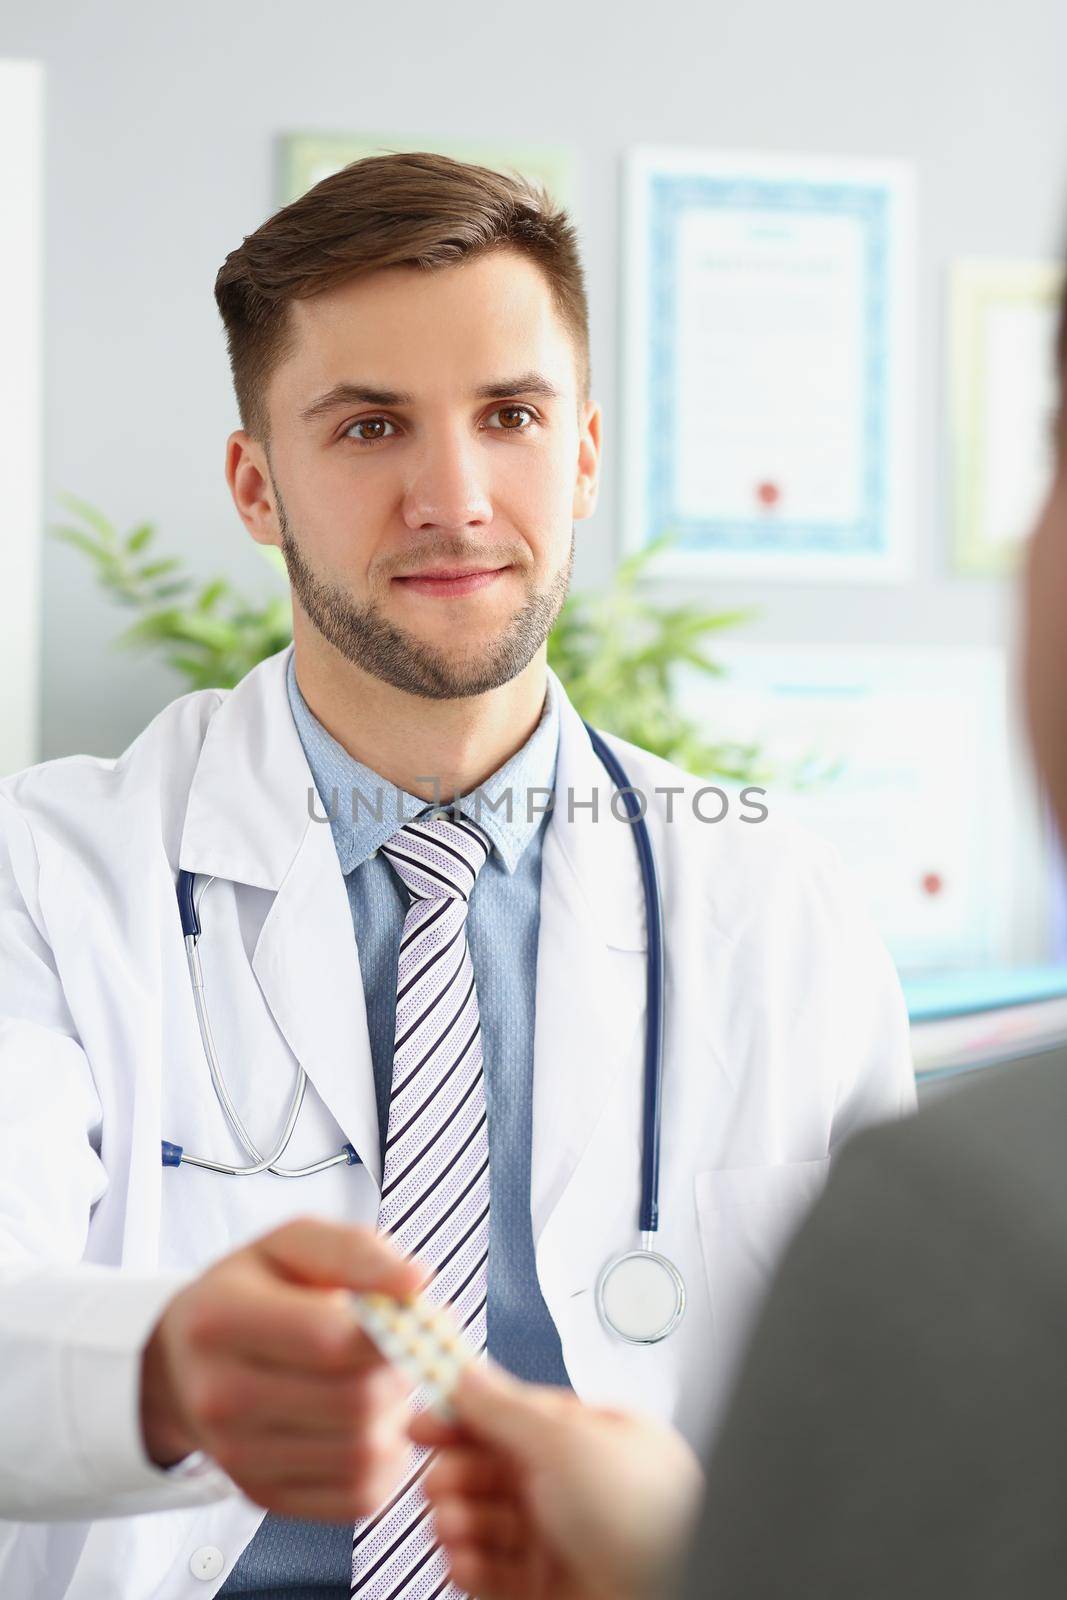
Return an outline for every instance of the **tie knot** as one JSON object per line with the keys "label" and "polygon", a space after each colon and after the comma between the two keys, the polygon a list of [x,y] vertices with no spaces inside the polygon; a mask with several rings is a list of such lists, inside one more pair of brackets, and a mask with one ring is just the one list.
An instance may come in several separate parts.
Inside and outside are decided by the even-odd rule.
{"label": "tie knot", "polygon": [[456,820],[438,815],[418,819],[406,824],[379,847],[414,899],[453,899],[467,902],[479,871],[491,849],[490,841],[483,831],[466,817]]}

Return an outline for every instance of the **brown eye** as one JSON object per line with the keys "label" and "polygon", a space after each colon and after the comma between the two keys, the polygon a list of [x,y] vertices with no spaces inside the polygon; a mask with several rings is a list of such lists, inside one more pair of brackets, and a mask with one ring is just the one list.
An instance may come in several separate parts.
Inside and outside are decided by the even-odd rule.
{"label": "brown eye", "polygon": [[534,420],[533,415],[528,407],[519,405],[500,407],[491,415],[500,419],[500,426],[498,431],[527,431],[528,427],[532,425]]}
{"label": "brown eye", "polygon": [[384,418],[368,418],[357,421],[346,430],[346,437],[354,438],[356,442],[365,443],[373,443],[389,436],[385,430],[393,428],[393,424]]}

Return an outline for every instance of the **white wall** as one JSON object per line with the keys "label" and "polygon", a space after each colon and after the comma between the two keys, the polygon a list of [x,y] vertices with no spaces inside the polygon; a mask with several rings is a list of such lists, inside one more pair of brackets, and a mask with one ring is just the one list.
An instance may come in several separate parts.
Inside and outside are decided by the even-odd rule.
{"label": "white wall", "polygon": [[0,473],[3,526],[3,583],[0,592],[0,775],[16,771],[37,759],[39,742],[41,448],[41,258],[43,75],[37,63],[0,61],[0,275]]}
{"label": "white wall", "polygon": [[[220,570],[262,588],[265,572],[230,506],[222,476],[223,440],[236,420],[211,286],[222,257],[274,207],[272,139],[282,130],[390,129],[571,142],[581,158],[579,189],[593,309],[594,379],[611,427],[616,424],[619,152],[638,141],[899,157],[916,163],[919,207],[919,579],[904,591],[723,585],[714,599],[765,607],[747,638],[986,643],[1003,639],[1009,623],[1004,587],[948,574],[942,333],[944,269],[954,254],[1039,255],[1058,253],[1067,219],[1067,9],[1060,0],[897,0],[888,7],[849,0],[722,0],[661,7],[606,0],[532,0],[528,5],[277,3],[188,0],[179,8],[123,0],[57,0],[0,16],[0,56],[40,57],[47,65],[46,512],[54,518],[62,488],[96,502],[123,525],[151,516],[205,575]],[[179,686],[107,647],[122,622],[75,553],[49,540],[44,551],[43,754],[117,751]],[[604,580],[613,562],[618,462],[609,452],[607,488],[595,521],[580,526],[579,584]]]}

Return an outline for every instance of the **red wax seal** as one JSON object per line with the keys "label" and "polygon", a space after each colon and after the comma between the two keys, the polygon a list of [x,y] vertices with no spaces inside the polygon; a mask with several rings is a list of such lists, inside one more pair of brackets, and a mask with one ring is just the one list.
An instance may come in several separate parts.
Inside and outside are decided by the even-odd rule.
{"label": "red wax seal", "polygon": [[757,499],[762,506],[769,509],[775,507],[781,499],[781,491],[776,483],[772,481],[763,481],[757,485],[756,492]]}
{"label": "red wax seal", "polygon": [[943,887],[943,880],[940,874],[936,872],[929,872],[923,875],[921,882],[924,893],[931,896],[935,896],[940,893]]}

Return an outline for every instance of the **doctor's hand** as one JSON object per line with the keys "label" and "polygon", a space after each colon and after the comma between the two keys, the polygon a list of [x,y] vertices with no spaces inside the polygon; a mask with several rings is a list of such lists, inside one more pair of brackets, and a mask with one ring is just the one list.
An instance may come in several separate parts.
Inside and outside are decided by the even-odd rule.
{"label": "doctor's hand", "polygon": [[411,1452],[407,1436],[409,1384],[384,1363],[359,1326],[345,1291],[377,1291],[402,1296],[419,1288],[423,1274],[381,1237],[361,1228],[308,1219],[290,1222],[213,1265],[169,1301],[142,1354],[141,1428],[149,1458],[164,1467],[199,1449],[213,1458],[249,1498],[277,1514],[334,1522],[352,1521],[375,1510],[393,1492]]}
{"label": "doctor's hand", "polygon": [[457,1422],[447,1427],[425,1412],[412,1423],[412,1438],[438,1447],[438,1457],[427,1476],[427,1493],[434,1507],[438,1538],[446,1549],[456,1585],[483,1600],[641,1600],[665,1587],[686,1539],[702,1488],[702,1472],[689,1446],[673,1430],[650,1420],[586,1406],[563,1390],[522,1384],[495,1367],[468,1368],[453,1399]]}

